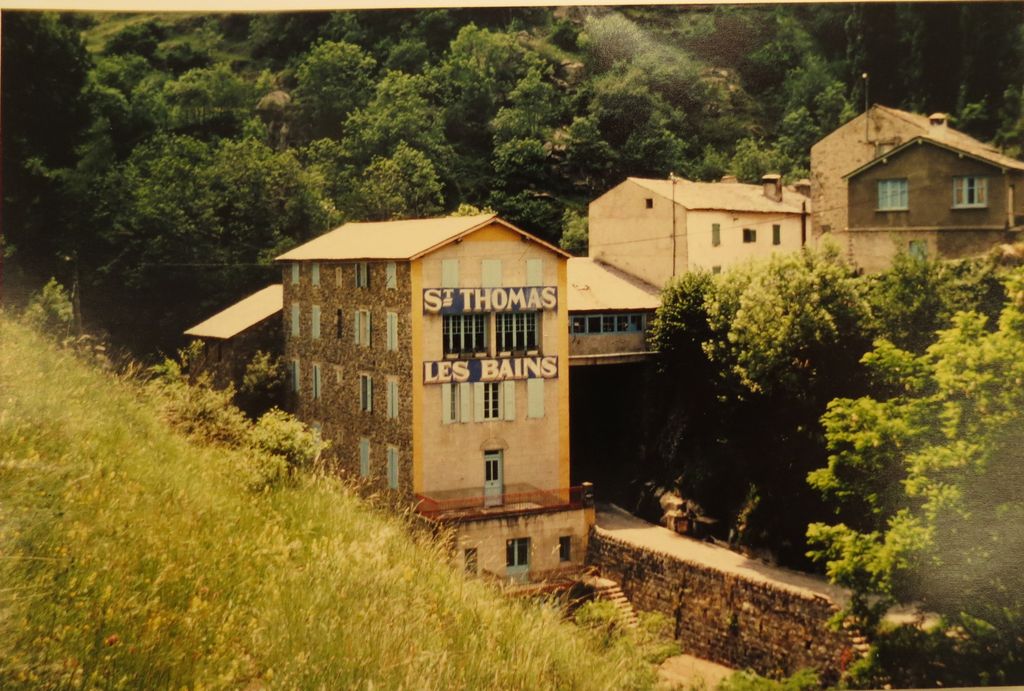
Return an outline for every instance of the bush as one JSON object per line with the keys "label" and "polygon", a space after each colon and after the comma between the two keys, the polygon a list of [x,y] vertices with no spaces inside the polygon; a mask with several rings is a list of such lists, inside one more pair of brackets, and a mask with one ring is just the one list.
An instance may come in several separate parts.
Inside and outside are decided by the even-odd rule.
{"label": "bush", "polygon": [[307,469],[311,468],[325,446],[316,432],[290,414],[275,408],[263,415],[252,429],[250,439],[253,448],[266,454],[278,457],[284,460],[290,473],[298,469]]}
{"label": "bush", "polygon": [[40,291],[32,296],[24,313],[24,318],[27,323],[39,331],[51,337],[58,336],[62,339],[69,335],[74,318],[72,301],[67,289],[52,277]]}
{"label": "bush", "polygon": [[257,351],[247,365],[236,399],[238,406],[252,418],[256,418],[276,406],[281,405],[284,388],[285,369],[281,359],[263,351]]}

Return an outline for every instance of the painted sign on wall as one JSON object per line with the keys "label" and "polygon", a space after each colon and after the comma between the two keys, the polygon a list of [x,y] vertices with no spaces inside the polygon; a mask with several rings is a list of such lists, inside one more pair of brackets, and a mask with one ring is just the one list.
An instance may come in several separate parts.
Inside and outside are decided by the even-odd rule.
{"label": "painted sign on wall", "polygon": [[446,314],[488,312],[507,312],[553,310],[557,310],[557,286],[537,287],[465,288],[427,288],[423,290],[423,306],[424,314]]}
{"label": "painted sign on wall", "polygon": [[424,362],[424,384],[457,382],[489,382],[538,378],[550,379],[558,376],[558,356],[522,357],[464,360],[428,361]]}

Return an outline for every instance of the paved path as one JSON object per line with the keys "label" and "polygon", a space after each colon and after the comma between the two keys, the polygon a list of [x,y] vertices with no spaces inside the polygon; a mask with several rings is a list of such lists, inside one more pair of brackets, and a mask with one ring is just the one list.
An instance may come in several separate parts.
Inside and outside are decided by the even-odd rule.
{"label": "paved path", "polygon": [[687,562],[703,565],[750,580],[767,583],[805,595],[815,595],[822,596],[840,606],[846,606],[850,596],[845,589],[830,584],[822,578],[767,564],[713,544],[682,536],[666,528],[648,523],[613,505],[599,505],[596,516],[597,529],[603,533],[645,549],[670,555]]}
{"label": "paved path", "polygon": [[726,666],[689,655],[682,654],[669,658],[662,663],[658,669],[659,689],[703,689],[711,691],[717,687],[719,683],[736,671]]}

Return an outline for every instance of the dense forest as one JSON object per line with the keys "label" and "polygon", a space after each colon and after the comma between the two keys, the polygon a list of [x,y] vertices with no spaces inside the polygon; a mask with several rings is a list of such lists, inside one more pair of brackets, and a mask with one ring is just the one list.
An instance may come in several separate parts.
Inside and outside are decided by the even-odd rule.
{"label": "dense forest", "polygon": [[346,220],[388,219],[454,212],[464,205],[493,210],[529,231],[578,251],[585,249],[585,204],[628,175],[715,179],[728,172],[748,181],[775,170],[792,179],[807,176],[809,145],[863,108],[865,100],[926,112],[948,111],[957,127],[1018,154],[1024,145],[1022,10],[1015,4],[864,5],[465,9],[241,15],[3,13],[3,206],[5,299],[19,302],[53,276],[72,289],[80,319],[143,357],[178,346],[182,329],[277,277],[269,262],[277,253]]}

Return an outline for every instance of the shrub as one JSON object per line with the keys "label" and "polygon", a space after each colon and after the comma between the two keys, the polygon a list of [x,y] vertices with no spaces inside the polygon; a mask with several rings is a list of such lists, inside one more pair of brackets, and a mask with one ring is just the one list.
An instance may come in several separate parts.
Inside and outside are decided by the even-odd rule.
{"label": "shrub", "polygon": [[24,318],[27,323],[39,331],[52,337],[57,336],[64,338],[69,335],[74,318],[72,301],[66,288],[58,282],[55,278],[51,278],[38,293],[32,296],[24,313]]}
{"label": "shrub", "polygon": [[275,408],[264,414],[252,429],[250,440],[253,448],[266,454],[276,456],[284,460],[290,472],[299,469],[309,469],[325,447],[318,434],[296,418],[290,414]]}

